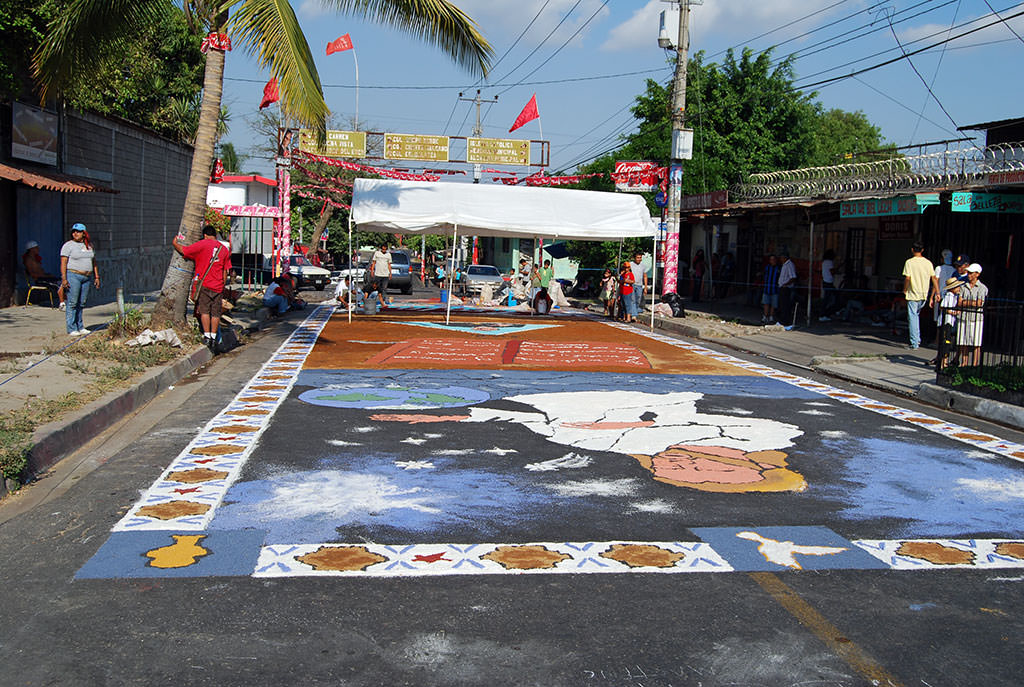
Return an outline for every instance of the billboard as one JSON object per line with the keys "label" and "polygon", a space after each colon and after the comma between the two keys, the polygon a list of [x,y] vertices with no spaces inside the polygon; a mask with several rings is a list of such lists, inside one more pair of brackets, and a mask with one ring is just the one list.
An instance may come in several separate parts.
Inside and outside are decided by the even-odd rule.
{"label": "billboard", "polygon": [[650,192],[658,190],[666,173],[666,168],[658,166],[656,162],[644,161],[616,161],[613,175],[616,191],[635,192]]}
{"label": "billboard", "polygon": [[38,108],[16,102],[12,103],[12,157],[49,165],[57,165],[58,141],[58,119],[57,115]]}

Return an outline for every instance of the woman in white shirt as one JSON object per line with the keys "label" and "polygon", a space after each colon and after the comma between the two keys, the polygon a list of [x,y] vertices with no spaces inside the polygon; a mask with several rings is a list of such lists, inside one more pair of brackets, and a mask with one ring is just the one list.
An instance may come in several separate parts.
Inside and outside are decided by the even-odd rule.
{"label": "woman in white shirt", "polygon": [[76,336],[90,333],[83,326],[83,310],[89,294],[90,284],[94,284],[95,288],[100,288],[100,279],[95,262],[95,254],[85,224],[75,223],[71,229],[71,240],[64,243],[60,251],[62,286],[66,294],[66,328],[69,335]]}

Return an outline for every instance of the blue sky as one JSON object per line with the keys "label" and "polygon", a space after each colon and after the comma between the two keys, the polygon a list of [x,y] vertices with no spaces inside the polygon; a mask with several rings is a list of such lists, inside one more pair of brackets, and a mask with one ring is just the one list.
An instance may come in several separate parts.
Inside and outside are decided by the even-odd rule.
{"label": "blue sky", "polygon": [[[620,136],[636,128],[628,109],[648,77],[665,83],[671,76],[666,52],[657,47],[658,12],[668,10],[671,35],[677,22],[673,4],[659,0],[457,0],[456,4],[476,20],[500,60],[487,80],[478,82],[438,50],[410,35],[323,9],[318,0],[292,0],[312,50],[337,128],[349,128],[355,109],[355,73],[352,52],[324,56],[326,43],[347,32],[352,36],[359,67],[359,118],[363,129],[396,133],[470,135],[475,120],[473,104],[457,100],[460,91],[471,98],[479,87],[485,100],[499,96],[498,104],[482,106],[484,137],[539,138],[551,141],[551,171],[575,169],[577,163],[614,147]],[[715,61],[730,47],[761,50],[777,44],[776,58],[799,50],[796,66],[798,87],[883,62],[901,54],[897,39],[909,52],[995,21],[990,4],[1004,19],[1024,10],[1024,4],[1001,0],[710,0],[691,9],[691,52],[702,50]],[[905,145],[958,137],[954,126],[1024,116],[1020,71],[1024,56],[1024,32],[1023,15],[912,57],[913,67],[905,60],[815,89],[825,107],[864,111],[889,142]],[[228,54],[224,101],[232,115],[228,138],[243,155],[253,147],[253,134],[244,120],[255,112],[268,77],[242,49]],[[534,92],[542,118],[508,135],[508,128]],[[254,159],[245,163],[246,170],[272,171],[271,162]],[[928,94],[927,82],[938,101]]]}

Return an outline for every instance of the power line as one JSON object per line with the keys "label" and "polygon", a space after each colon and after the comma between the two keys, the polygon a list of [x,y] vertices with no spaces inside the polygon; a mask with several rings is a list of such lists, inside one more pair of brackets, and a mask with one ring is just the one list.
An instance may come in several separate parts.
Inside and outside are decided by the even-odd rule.
{"label": "power line", "polygon": [[605,0],[600,7],[557,49],[545,60],[518,83],[510,86],[500,93],[499,95],[506,92],[519,85],[524,81],[542,68],[573,40],[607,5],[610,0]]}
{"label": "power line", "polygon": [[1017,39],[1024,43],[1024,38],[1014,30],[1012,26],[1009,25],[991,5],[988,0],[984,0],[986,5],[990,10],[994,14],[995,14]]}
{"label": "power line", "polygon": [[[933,74],[932,80],[927,86],[929,93],[931,93],[940,71],[943,60],[947,50],[947,43],[943,46]],[[915,122],[914,128],[909,138],[910,143],[914,140],[923,117],[924,111],[927,105],[927,97],[922,104],[921,109]],[[958,0],[950,25],[947,36],[953,31],[959,11],[962,3]]]}
{"label": "power line", "polygon": [[502,78],[507,78],[514,73],[545,45],[547,42],[575,10],[581,4],[582,0],[577,0],[576,2],[562,18],[559,22],[539,44],[518,64]]}
{"label": "power line", "polygon": [[[611,74],[589,76],[585,77],[569,77],[557,79],[527,82],[490,84],[489,88],[498,88],[507,86],[528,85],[548,85],[628,77],[665,71],[668,67],[664,65],[655,68]],[[458,85],[373,85],[360,84],[359,89],[388,90],[467,90],[468,86]],[[225,81],[265,84],[265,80],[236,77],[224,77]],[[355,89],[355,84],[323,84],[322,88]]]}
{"label": "power line", "polygon": [[[863,74],[935,48],[963,37],[991,27],[1006,20],[1001,19],[975,28],[944,40],[865,68],[847,74],[793,87],[793,90],[803,90],[829,84]],[[1005,18],[1011,19],[1024,15],[1024,10]],[[835,67],[826,71],[832,71],[841,67]]]}

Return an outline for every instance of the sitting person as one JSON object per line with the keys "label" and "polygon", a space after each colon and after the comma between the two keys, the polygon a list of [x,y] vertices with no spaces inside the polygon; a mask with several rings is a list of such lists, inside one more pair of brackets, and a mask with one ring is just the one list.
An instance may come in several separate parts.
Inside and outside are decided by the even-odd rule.
{"label": "sitting person", "polygon": [[26,242],[25,251],[22,256],[22,261],[27,279],[34,285],[43,286],[57,290],[61,309],[63,309],[65,300],[62,285],[62,280],[59,276],[48,274],[42,266],[42,258],[39,252],[39,244],[33,240]]}
{"label": "sitting person", "polygon": [[262,302],[264,306],[268,307],[273,315],[280,316],[289,310],[290,304],[288,294],[284,284],[285,281],[291,282],[289,278],[281,276],[273,279],[268,286],[263,296]]}

